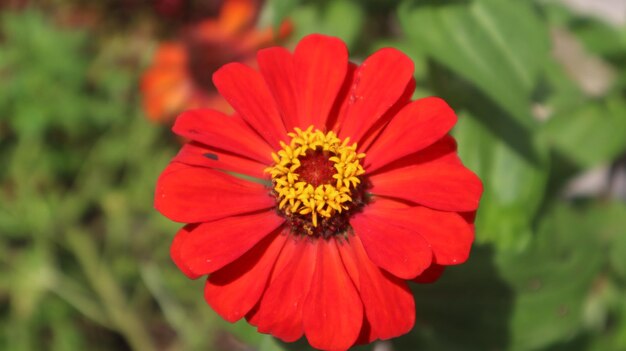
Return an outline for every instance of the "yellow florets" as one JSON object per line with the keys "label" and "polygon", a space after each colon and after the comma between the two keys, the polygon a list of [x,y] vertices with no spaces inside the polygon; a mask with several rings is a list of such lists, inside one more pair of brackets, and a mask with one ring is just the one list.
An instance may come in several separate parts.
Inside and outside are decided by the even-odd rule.
{"label": "yellow florets", "polygon": [[[279,209],[288,214],[311,215],[311,222],[315,228],[318,224],[318,217],[330,218],[335,214],[348,209],[349,204],[352,200],[351,193],[361,183],[359,177],[365,172],[359,161],[365,157],[365,153],[356,153],[357,144],[348,145],[349,137],[341,141],[333,131],[325,133],[311,126],[305,130],[295,128],[295,132],[287,134],[292,138],[289,145],[280,142],[282,149],[276,153],[271,154],[276,164],[264,170],[271,175],[276,195],[279,202]],[[297,172],[302,165],[302,159],[314,153],[321,153],[328,156],[328,161],[332,162],[335,172],[327,183],[315,185],[308,182]]]}

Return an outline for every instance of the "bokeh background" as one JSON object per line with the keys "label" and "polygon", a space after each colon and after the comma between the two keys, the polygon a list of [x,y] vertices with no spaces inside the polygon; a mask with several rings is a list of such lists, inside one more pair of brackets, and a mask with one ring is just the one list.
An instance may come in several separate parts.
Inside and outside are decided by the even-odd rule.
{"label": "bokeh background", "polygon": [[190,281],[177,271],[168,255],[169,245],[178,226],[156,213],[152,203],[155,180],[181,144],[168,130],[176,114],[189,107],[229,108],[215,93],[210,78],[213,70],[230,60],[253,64],[256,48],[278,44],[291,47],[305,34],[318,31],[345,39],[356,62],[383,46],[394,46],[406,52],[415,62],[416,98],[432,95],[444,97],[461,116],[454,130],[462,160],[484,180],[485,191],[476,222],[476,244],[467,264],[449,268],[437,284],[412,286],[418,306],[415,330],[402,338],[362,348],[380,350],[569,350],[626,351],[626,0],[407,0],[403,1],[209,0],[4,0],[0,2],[0,350],[269,350],[306,349],[306,345],[286,346],[242,323],[232,325],[221,320],[202,300],[202,280]]}

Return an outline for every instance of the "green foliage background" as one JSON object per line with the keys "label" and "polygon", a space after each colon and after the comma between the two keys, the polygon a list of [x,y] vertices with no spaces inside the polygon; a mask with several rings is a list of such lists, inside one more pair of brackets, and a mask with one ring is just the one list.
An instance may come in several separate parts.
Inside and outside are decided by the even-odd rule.
{"label": "green foliage background", "polygon": [[[344,38],[357,62],[381,46],[395,46],[409,54],[416,63],[417,98],[435,94],[449,101],[461,118],[454,130],[463,162],[483,179],[485,192],[476,222],[477,243],[467,264],[448,269],[439,283],[414,286],[418,317],[414,331],[385,345],[396,351],[427,350],[626,350],[626,131],[626,28],[568,10],[557,1],[481,0],[455,1],[311,1],[275,0],[266,2],[261,22],[275,25],[288,16],[296,26],[290,45],[309,32],[320,32]],[[92,25],[69,24],[63,19],[83,2],[70,0],[33,3],[19,10],[0,7],[0,350],[269,350],[306,349],[303,345],[284,345],[241,322],[231,326],[214,314],[202,299],[202,281],[188,281],[171,263],[167,249],[178,226],[161,217],[151,206],[155,179],[179,146],[165,126],[148,123],[139,105],[138,78],[149,62],[158,38],[145,28],[159,27],[159,20],[145,13],[131,13],[118,22],[113,11]],[[586,67],[573,57],[558,57],[557,44],[568,38],[581,48],[582,55],[609,72],[603,89],[591,91],[580,81]],[[607,171],[596,192],[572,192],[572,178],[600,168]],[[115,3],[93,9],[104,11],[117,7]],[[586,78],[603,78],[590,72]]]}

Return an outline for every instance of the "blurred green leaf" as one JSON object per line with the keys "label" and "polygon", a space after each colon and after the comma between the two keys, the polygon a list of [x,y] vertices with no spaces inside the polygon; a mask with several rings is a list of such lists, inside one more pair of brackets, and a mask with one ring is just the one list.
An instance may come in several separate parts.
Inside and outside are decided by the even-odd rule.
{"label": "blurred green leaf", "polygon": [[286,20],[291,13],[301,4],[302,0],[269,0],[265,8],[266,16],[271,17],[274,28],[278,28],[284,20]]}
{"label": "blurred green leaf", "polygon": [[77,121],[81,118],[81,111],[84,105],[76,101],[75,94],[83,89],[83,79],[87,66],[87,62],[79,51],[86,42],[86,37],[83,31],[52,29],[40,12],[30,11],[15,17],[8,13],[2,15],[0,21],[2,25],[0,29],[6,38],[5,46],[0,52],[2,56],[0,70],[4,82],[0,87],[0,109],[10,113],[0,115],[0,120],[7,118],[15,130],[24,135],[41,136],[44,130],[52,126],[62,127],[69,132],[76,133],[78,129]]}
{"label": "blurred green leaf", "polygon": [[597,227],[590,224],[585,216],[580,215],[585,212],[573,207],[558,206],[544,218],[530,248],[518,254],[504,251],[498,253],[497,261],[502,276],[516,292],[516,298],[510,325],[512,350],[526,350],[539,348],[561,340],[566,340],[580,333],[585,324],[584,317],[585,304],[592,293],[593,282],[598,276],[606,261],[606,257],[601,250],[602,246]]}
{"label": "blurred green leaf", "polygon": [[105,327],[111,327],[111,324],[106,313],[98,301],[93,297],[93,292],[87,289],[76,279],[71,279],[64,274],[57,272],[50,287],[50,291],[55,293],[62,299],[74,308],[93,321]]}
{"label": "blurred green leaf", "polygon": [[49,299],[46,304],[46,308],[41,310],[41,315],[37,322],[41,323],[43,328],[49,328],[49,332],[55,336],[48,343],[50,351],[68,351],[80,349],[84,349],[85,347],[81,333],[82,331],[74,325],[74,316],[69,306],[56,299]]}
{"label": "blurred green leaf", "polygon": [[605,243],[605,248],[609,253],[610,268],[626,283],[626,204],[622,202],[614,201],[609,202],[600,202],[591,207],[584,213],[587,220],[587,227]]}
{"label": "blurred green leaf", "polygon": [[12,307],[16,317],[25,320],[29,318],[35,313],[40,301],[42,300],[53,280],[54,272],[54,266],[51,261],[49,249],[46,245],[38,244],[30,250],[24,250],[14,262],[14,268],[11,279],[11,297],[13,302]]}
{"label": "blurred green leaf", "polygon": [[583,42],[585,48],[596,54],[606,57],[618,57],[624,54],[626,50],[626,28],[621,28],[613,26],[598,20],[593,20],[581,21],[579,20],[571,25],[573,33]]}
{"label": "blurred green leaf", "polygon": [[427,93],[423,84],[427,78],[428,72],[428,59],[423,51],[420,47],[414,45],[407,40],[397,40],[393,41],[389,40],[382,40],[372,44],[370,47],[370,53],[386,47],[392,47],[397,49],[408,55],[414,63],[414,77],[417,84],[415,93],[413,97],[414,99],[433,95]]}
{"label": "blurred green leaf", "polygon": [[545,75],[537,95],[540,96],[541,102],[533,107],[540,109],[534,113],[541,121],[554,115],[558,115],[564,111],[574,110],[590,101],[584,94],[582,90],[572,79],[567,73],[564,67],[554,59],[549,59],[545,67]]}
{"label": "blurred green leaf", "polygon": [[413,45],[420,47],[430,56],[477,86],[496,103],[510,113],[522,126],[529,127],[534,124],[530,114],[529,104],[532,90],[535,86],[537,77],[548,55],[550,46],[547,28],[534,11],[530,3],[523,1],[474,0],[459,2],[461,1],[404,2],[398,11],[401,26]]}
{"label": "blurred green leaf", "polygon": [[[292,343],[286,343],[279,340],[279,343],[285,351],[319,351],[310,345],[304,336],[297,341]],[[372,343],[370,344],[353,346],[348,350],[352,351],[372,351],[376,347],[376,343]]]}
{"label": "blurred green leaf", "polygon": [[420,349],[437,350],[533,350],[542,349],[554,343],[570,339],[583,332],[585,325],[585,306],[592,292],[592,283],[599,275],[606,259],[601,249],[601,241],[596,228],[574,208],[560,207],[545,217],[536,236],[527,248],[518,252],[507,250],[494,251],[492,247],[479,246],[474,248],[468,262],[458,267],[449,267],[439,281],[430,285],[414,285],[413,289],[416,299],[418,317],[414,331],[409,335],[394,341],[399,351]]}
{"label": "blurred green leaf", "polygon": [[[168,291],[164,279],[166,276],[162,273],[170,273],[162,268],[152,264],[142,266],[141,271],[142,278],[153,296],[159,305],[165,319],[168,323],[176,332],[179,336],[179,342],[182,348],[188,350],[201,350],[213,345],[215,341],[215,337],[214,333],[206,333],[207,330],[215,329],[216,321],[219,317],[209,309],[201,298],[197,299],[200,304],[201,313],[195,314],[189,314],[190,306],[183,306],[180,302],[180,295],[175,296],[173,291]],[[197,292],[200,292],[204,283],[201,281],[191,283],[191,288],[197,288]],[[190,282],[182,277],[187,283]],[[190,329],[190,325],[195,326]]]}
{"label": "blurred green leaf", "polygon": [[465,165],[478,174],[483,182],[484,191],[476,221],[476,233],[478,242],[493,242],[500,248],[523,248],[532,236],[532,222],[542,201],[548,174],[548,164],[535,142],[524,146],[542,157],[536,162],[532,162],[516,149],[517,144],[509,144],[493,135],[489,129],[474,116],[462,113],[454,131],[459,147],[459,154]]}
{"label": "blurred green leaf", "polygon": [[258,343],[258,351],[283,351],[285,350],[279,343],[276,339],[271,336],[267,335],[265,335],[262,340]]}
{"label": "blurred green leaf", "polygon": [[606,57],[616,56],[618,57],[622,55],[626,49],[626,27],[610,23],[600,18],[593,16],[592,12],[580,11],[572,10],[576,7],[569,6],[565,3],[557,1],[541,1],[542,11],[553,26],[561,28],[567,28],[581,40],[587,50],[593,53]]}
{"label": "blurred green leaf", "polygon": [[544,138],[566,157],[581,167],[587,168],[611,161],[621,154],[626,148],[626,104],[622,98],[614,97],[603,101],[581,105],[569,110],[563,111],[549,119],[545,125],[542,132]]}
{"label": "blurred green leaf", "polygon": [[615,85],[622,87],[626,86],[626,74],[624,56],[626,52],[626,26],[609,23],[599,18],[595,18],[584,11],[573,11],[562,3],[549,1],[545,3],[542,10],[551,21],[555,28],[564,29],[573,34],[580,42],[584,48],[589,54],[599,56],[598,59],[610,69],[612,64],[618,79],[611,82]]}
{"label": "blurred green leaf", "polygon": [[416,303],[416,325],[410,334],[393,340],[395,351],[433,350],[506,350],[510,339],[508,327],[508,322],[511,316],[514,296],[511,288],[506,284],[494,263],[494,250],[487,246],[475,247],[468,261],[460,266],[447,268],[440,280],[432,284],[412,285]]}
{"label": "blurred green leaf", "polygon": [[356,2],[348,0],[340,0],[336,1],[321,2],[308,4],[301,6],[292,12],[291,17],[296,24],[293,39],[296,42],[306,35],[313,33],[318,33],[336,36],[345,41],[348,48],[352,49],[356,43],[357,39],[365,20],[362,7]]}

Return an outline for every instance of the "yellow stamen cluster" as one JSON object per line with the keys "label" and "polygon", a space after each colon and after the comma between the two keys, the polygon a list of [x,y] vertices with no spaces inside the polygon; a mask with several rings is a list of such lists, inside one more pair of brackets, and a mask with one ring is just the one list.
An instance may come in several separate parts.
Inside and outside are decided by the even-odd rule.
{"label": "yellow stamen cluster", "polygon": [[[264,170],[272,176],[274,188],[279,201],[279,208],[287,214],[311,215],[311,222],[315,228],[318,224],[318,217],[328,218],[349,208],[348,204],[352,201],[351,192],[360,182],[359,176],[365,173],[359,161],[365,157],[365,153],[356,153],[357,144],[348,145],[349,137],[341,141],[333,131],[325,133],[311,126],[305,130],[295,128],[295,132],[287,134],[292,138],[288,145],[281,141],[282,150],[271,154],[276,164]],[[336,172],[332,177],[334,181],[329,184],[322,184],[315,186],[303,180],[298,171],[301,165],[301,158],[306,156],[308,152],[324,152],[328,154]]]}

